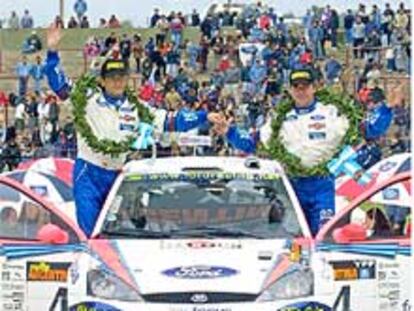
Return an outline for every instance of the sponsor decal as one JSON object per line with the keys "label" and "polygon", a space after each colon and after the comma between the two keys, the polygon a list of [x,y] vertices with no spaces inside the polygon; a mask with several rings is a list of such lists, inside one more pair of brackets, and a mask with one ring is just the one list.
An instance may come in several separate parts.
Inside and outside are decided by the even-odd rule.
{"label": "sponsor decal", "polygon": [[312,140],[321,140],[326,139],[326,133],[324,132],[309,132],[308,135],[309,139]]}
{"label": "sponsor decal", "polygon": [[289,305],[277,310],[278,311],[332,311],[332,308],[324,304],[317,302],[300,302]]}
{"label": "sponsor decal", "polygon": [[400,193],[399,189],[395,188],[388,188],[382,191],[383,199],[386,200],[398,200],[400,197]]}
{"label": "sponsor decal", "polygon": [[265,204],[261,205],[253,206],[236,206],[229,207],[227,206],[215,209],[207,208],[143,208],[142,211],[148,221],[160,223],[173,222],[180,223],[181,225],[218,224],[228,224],[232,222],[238,222],[251,220],[266,219],[269,213],[269,206]]}
{"label": "sponsor decal", "polygon": [[134,131],[135,129],[135,125],[132,124],[120,123],[119,128],[122,131]]}
{"label": "sponsor decal", "polygon": [[365,279],[375,279],[376,273],[376,261],[365,261],[353,260],[351,261],[330,261],[329,264],[333,267],[334,273],[334,281],[347,281]]}
{"label": "sponsor decal", "polygon": [[71,264],[66,262],[27,262],[27,281],[53,282],[67,282],[68,276],[68,270]]}
{"label": "sponsor decal", "polygon": [[105,303],[97,302],[84,302],[71,306],[68,311],[121,311],[121,310],[111,305]]}
{"label": "sponsor decal", "polygon": [[31,191],[32,190],[37,194],[42,197],[48,197],[48,193],[47,186],[43,185],[34,185],[30,186]]}
{"label": "sponsor decal", "polygon": [[121,106],[119,109],[120,112],[133,112],[134,110],[134,108],[129,106]]}
{"label": "sponsor decal", "polygon": [[127,114],[120,116],[119,120],[120,118],[120,120],[125,122],[136,121],[136,117],[133,116],[128,114]]}
{"label": "sponsor decal", "polygon": [[286,116],[285,121],[293,121],[298,119],[298,116],[296,115],[289,115],[291,116]]}
{"label": "sponsor decal", "polygon": [[390,170],[398,164],[396,162],[388,161],[383,164],[381,166],[380,164],[379,171],[384,172],[386,172]]}
{"label": "sponsor decal", "polygon": [[169,269],[162,271],[165,276],[170,277],[185,279],[211,279],[216,278],[229,277],[235,275],[239,273],[237,270],[230,268],[219,266],[183,266],[181,267],[177,267]]}
{"label": "sponsor decal", "polygon": [[14,310],[12,311],[22,310],[22,311],[27,309],[26,302],[26,283],[25,266],[23,265],[5,263],[0,266],[0,310]]}
{"label": "sponsor decal", "polygon": [[318,121],[324,120],[325,118],[325,116],[321,115],[313,115],[309,118],[311,118],[311,120]]}
{"label": "sponsor decal", "polygon": [[326,124],[321,122],[314,122],[316,123],[312,123],[308,125],[309,130],[310,129],[313,129],[318,130],[326,128]]}
{"label": "sponsor decal", "polygon": [[200,293],[195,293],[197,294],[193,294],[190,298],[190,300],[194,303],[207,303],[208,301],[208,296],[206,294]]}

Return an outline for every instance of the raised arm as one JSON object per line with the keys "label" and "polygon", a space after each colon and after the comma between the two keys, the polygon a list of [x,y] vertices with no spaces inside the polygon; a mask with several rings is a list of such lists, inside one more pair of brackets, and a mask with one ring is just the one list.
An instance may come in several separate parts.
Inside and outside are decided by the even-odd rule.
{"label": "raised arm", "polygon": [[47,32],[47,44],[48,50],[46,60],[43,67],[43,71],[47,78],[50,87],[56,94],[60,99],[64,100],[68,98],[71,90],[71,82],[66,76],[64,72],[60,66],[59,67],[60,59],[58,53],[57,48],[62,36],[60,28],[54,26],[50,26]]}

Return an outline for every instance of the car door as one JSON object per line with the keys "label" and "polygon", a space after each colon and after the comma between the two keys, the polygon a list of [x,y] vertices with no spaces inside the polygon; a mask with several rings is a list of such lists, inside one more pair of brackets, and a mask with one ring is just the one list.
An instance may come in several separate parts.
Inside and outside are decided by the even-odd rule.
{"label": "car door", "polygon": [[0,310],[60,310],[66,297],[71,266],[82,247],[81,241],[85,241],[85,236],[64,214],[27,188],[5,177],[0,177]]}
{"label": "car door", "polygon": [[315,292],[322,296],[330,295],[336,298],[334,305],[334,310],[410,310],[411,284],[410,273],[412,269],[411,248],[411,215],[412,209],[411,178],[410,173],[403,173],[389,179],[355,199],[349,206],[342,210],[328,223],[322,229],[316,238],[314,264],[316,272],[315,276],[319,281]]}

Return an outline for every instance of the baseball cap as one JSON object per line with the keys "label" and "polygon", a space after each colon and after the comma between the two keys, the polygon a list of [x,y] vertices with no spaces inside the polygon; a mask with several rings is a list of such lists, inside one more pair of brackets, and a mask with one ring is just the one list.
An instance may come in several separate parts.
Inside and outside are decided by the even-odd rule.
{"label": "baseball cap", "polygon": [[125,61],[118,59],[107,59],[103,64],[101,68],[101,76],[105,78],[105,77],[109,77],[117,75],[127,75],[129,74],[129,70],[128,65]]}
{"label": "baseball cap", "polygon": [[313,74],[311,70],[307,69],[294,69],[296,70],[292,70],[292,71],[289,78],[290,84],[292,84],[296,82],[305,82],[312,83],[314,80]]}

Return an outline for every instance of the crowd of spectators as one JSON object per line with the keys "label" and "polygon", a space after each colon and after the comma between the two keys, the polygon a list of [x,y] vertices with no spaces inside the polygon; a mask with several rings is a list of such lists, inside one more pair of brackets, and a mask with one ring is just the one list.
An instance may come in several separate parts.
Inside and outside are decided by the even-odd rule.
{"label": "crowd of spectators", "polygon": [[[272,114],[272,110],[287,94],[285,90],[291,69],[302,67],[311,68],[320,86],[326,85],[341,90],[340,77],[345,68],[342,60],[337,58],[339,25],[344,24],[344,43],[355,48],[355,58],[361,58],[355,101],[368,114],[385,100],[384,92],[380,87],[379,78],[386,71],[401,71],[407,74],[412,55],[406,45],[410,43],[410,12],[400,3],[396,12],[387,4],[383,12],[374,4],[370,14],[362,3],[356,11],[349,10],[343,18],[329,5],[318,11],[309,10],[303,20],[302,29],[293,28],[271,8],[259,4],[250,5],[237,16],[227,11],[207,15],[202,19],[196,10],[187,18],[180,12],[163,13],[155,9],[150,19],[150,27],[157,29],[154,36],[144,40],[139,33],[133,35],[112,33],[106,37],[91,37],[84,46],[84,53],[91,60],[109,53],[129,61],[131,70],[140,80],[137,92],[139,99],[147,104],[164,110],[168,132],[156,133],[156,141],[161,154],[178,154],[188,152],[187,148],[179,146],[174,130],[174,119],[181,109],[197,110],[204,109],[221,112],[251,135],[257,135],[258,130]],[[66,119],[59,122],[59,105],[53,95],[43,95],[39,82],[30,91],[27,86],[27,80],[39,81],[43,79],[40,57],[35,64],[28,64],[24,56],[17,67],[19,83],[16,99],[11,105],[15,105],[15,123],[6,147],[20,145],[24,136],[34,146],[28,154],[54,146],[54,150],[70,156],[77,147],[72,122]],[[409,135],[410,122],[408,102],[394,108],[394,123],[397,128],[388,147],[394,152],[402,152],[410,150]],[[193,133],[200,135],[210,135],[213,142],[211,147],[198,148],[197,153],[229,155],[234,153],[223,138],[214,135],[207,124]],[[365,158],[360,160],[366,168],[380,160],[384,138],[363,142],[367,152]],[[198,27],[200,31],[199,39],[191,41],[183,37],[183,30],[189,26]],[[378,47],[385,47],[385,68],[377,50],[372,49],[373,37],[378,37]],[[85,17],[83,12],[72,19],[77,23]],[[223,30],[223,26],[236,26],[236,31]],[[97,62],[91,71],[99,69],[99,62]],[[42,110],[48,106],[47,113]]]}

